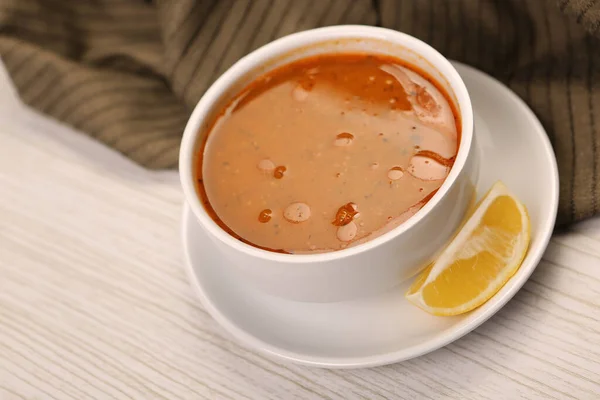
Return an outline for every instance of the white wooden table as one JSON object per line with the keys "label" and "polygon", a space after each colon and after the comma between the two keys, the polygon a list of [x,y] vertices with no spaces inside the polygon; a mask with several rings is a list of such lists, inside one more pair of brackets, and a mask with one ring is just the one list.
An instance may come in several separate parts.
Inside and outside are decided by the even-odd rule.
{"label": "white wooden table", "polygon": [[0,69],[0,291],[0,399],[179,399],[218,398],[284,399],[303,398],[354,399],[405,399],[438,398],[473,399],[561,398],[600,399],[600,217],[554,237],[542,263],[527,284],[505,308],[477,330],[445,348],[415,360],[375,369],[334,371],[280,364],[239,345],[215,323],[195,298],[183,272],[179,230],[182,197],[176,172],[148,172],[107,148],[20,105]]}

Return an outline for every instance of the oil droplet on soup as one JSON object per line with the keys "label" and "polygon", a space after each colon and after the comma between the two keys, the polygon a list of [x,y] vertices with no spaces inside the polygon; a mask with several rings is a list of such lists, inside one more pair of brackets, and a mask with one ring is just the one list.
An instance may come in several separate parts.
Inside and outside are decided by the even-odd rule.
{"label": "oil droplet on soup", "polygon": [[411,158],[408,170],[410,174],[419,179],[427,181],[437,180],[441,180],[445,179],[449,172],[452,162],[453,161],[444,158],[435,153],[427,151],[421,151]]}
{"label": "oil droplet on soup", "polygon": [[354,135],[350,133],[346,132],[339,133],[336,137],[334,144],[339,147],[342,147],[351,145],[354,139]]}
{"label": "oil droplet on soup", "polygon": [[351,222],[354,218],[358,218],[360,214],[359,215],[357,204],[350,202],[340,207],[337,211],[334,219],[332,222],[333,225],[338,226],[342,226],[346,225]]}
{"label": "oil droplet on soup", "polygon": [[272,217],[272,210],[268,209],[265,209],[260,212],[258,217],[258,221],[262,223],[265,223],[270,221]]}
{"label": "oil droplet on soup", "polygon": [[275,165],[271,160],[267,159],[262,159],[264,160],[259,161],[258,166],[257,164],[258,169],[264,172],[270,172],[274,170],[275,169]]}
{"label": "oil droplet on soup", "polygon": [[358,231],[358,227],[355,222],[354,223],[353,221],[348,224],[340,227],[337,230],[337,234],[336,234],[338,239],[343,242],[348,242],[352,240],[356,237]]}
{"label": "oil droplet on soup", "polygon": [[308,98],[309,94],[309,91],[303,88],[302,85],[298,84],[293,90],[292,95],[295,100],[300,102],[304,101]]}
{"label": "oil droplet on soup", "polygon": [[288,221],[292,223],[300,223],[306,221],[310,218],[311,214],[311,209],[307,204],[300,202],[295,202],[286,207],[284,211],[284,218]]}
{"label": "oil droplet on soup", "polygon": [[279,166],[274,169],[274,173],[273,174],[276,179],[280,179],[284,176],[287,169],[285,166]]}
{"label": "oil droplet on soup", "polygon": [[458,150],[460,123],[448,96],[431,77],[393,57],[357,53],[353,54],[324,54],[301,59],[277,68],[254,80],[224,107],[209,127],[206,145],[198,150],[197,165],[198,191],[208,212],[218,224],[236,238],[263,249],[299,254],[335,251],[364,243],[400,225],[420,209],[433,195],[448,175]]}
{"label": "oil droplet on soup", "polygon": [[389,170],[387,175],[389,179],[393,181],[398,180],[403,177],[404,173],[401,167],[396,166],[394,167],[393,167]]}

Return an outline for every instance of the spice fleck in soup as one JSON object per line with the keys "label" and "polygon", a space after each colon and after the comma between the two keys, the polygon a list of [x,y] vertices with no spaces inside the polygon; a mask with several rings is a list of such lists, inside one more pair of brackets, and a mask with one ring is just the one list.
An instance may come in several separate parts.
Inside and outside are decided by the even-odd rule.
{"label": "spice fleck in soup", "polygon": [[333,54],[309,57],[283,66],[255,80],[231,101],[217,116],[197,157],[198,190],[205,206],[216,222],[234,237],[254,246],[273,251],[292,253],[316,253],[340,250],[372,239],[398,226],[415,214],[436,192],[448,175],[458,150],[460,123],[447,95],[432,78],[396,58],[366,54]]}

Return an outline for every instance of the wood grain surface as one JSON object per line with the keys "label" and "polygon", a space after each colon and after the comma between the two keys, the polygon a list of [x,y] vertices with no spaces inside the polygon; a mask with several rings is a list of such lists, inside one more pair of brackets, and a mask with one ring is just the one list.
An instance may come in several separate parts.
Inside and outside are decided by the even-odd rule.
{"label": "wood grain surface", "polygon": [[176,172],[153,173],[145,170],[77,132],[27,110],[17,102],[4,74],[0,74],[0,303],[0,399],[428,399],[532,399],[549,398],[600,399],[600,219],[591,220],[554,237],[543,261],[525,286],[503,310],[471,334],[446,347],[417,359],[387,367],[359,370],[324,370],[279,363],[239,345],[213,321],[194,296],[183,271],[179,232],[182,197]]}

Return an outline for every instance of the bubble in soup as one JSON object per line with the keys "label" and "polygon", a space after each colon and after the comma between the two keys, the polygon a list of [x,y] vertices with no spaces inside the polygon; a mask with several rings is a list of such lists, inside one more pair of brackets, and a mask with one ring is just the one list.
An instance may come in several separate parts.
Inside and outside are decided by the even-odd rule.
{"label": "bubble in soup", "polygon": [[431,199],[449,174],[458,150],[460,122],[451,102],[441,86],[426,74],[396,58],[366,54],[330,54],[310,57],[282,66],[255,80],[233,99],[215,118],[197,157],[198,192],[209,214],[227,232],[243,242],[267,250],[290,253],[316,253],[340,250],[371,240],[404,223]]}

